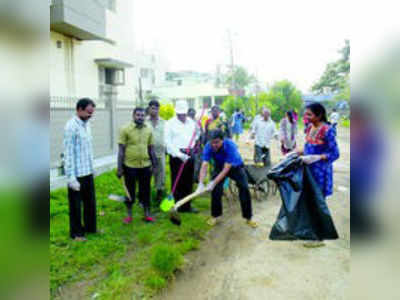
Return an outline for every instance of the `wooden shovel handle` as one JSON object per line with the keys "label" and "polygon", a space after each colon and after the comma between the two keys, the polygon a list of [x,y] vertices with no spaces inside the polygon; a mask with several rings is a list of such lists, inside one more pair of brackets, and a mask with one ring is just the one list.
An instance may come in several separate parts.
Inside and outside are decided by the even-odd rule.
{"label": "wooden shovel handle", "polygon": [[198,192],[195,192],[178,201],[174,206],[174,210],[176,210],[180,207],[194,198],[195,198],[202,194],[206,192],[207,191],[202,191]]}

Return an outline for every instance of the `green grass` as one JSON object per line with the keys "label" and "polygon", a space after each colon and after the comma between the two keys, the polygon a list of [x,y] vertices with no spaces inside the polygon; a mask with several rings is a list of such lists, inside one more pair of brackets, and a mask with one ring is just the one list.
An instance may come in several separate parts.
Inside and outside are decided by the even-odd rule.
{"label": "green grass", "polygon": [[[174,273],[183,265],[183,256],[189,251],[198,249],[200,242],[210,228],[206,223],[206,217],[209,213],[210,203],[210,198],[201,198],[194,200],[194,205],[204,214],[181,214],[182,224],[179,228],[170,222],[168,214],[163,213],[153,207],[153,212],[157,221],[151,225],[142,221],[143,210],[136,205],[133,209],[133,222],[129,225],[123,225],[122,220],[125,215],[125,206],[121,203],[108,200],[107,196],[111,193],[123,195],[124,191],[114,171],[97,176],[95,180],[97,207],[97,221],[98,229],[105,232],[86,236],[88,241],[84,243],[75,243],[69,237],[68,203],[66,189],[60,189],[50,193],[51,202],[50,207],[50,286],[52,299],[58,294],[60,288],[74,288],[74,283],[79,282],[83,283],[88,294],[88,298],[96,294],[96,299],[132,299],[144,297],[148,298],[167,286],[174,277]],[[169,186],[169,174],[167,174],[167,186]],[[99,214],[104,211],[104,215]]]}

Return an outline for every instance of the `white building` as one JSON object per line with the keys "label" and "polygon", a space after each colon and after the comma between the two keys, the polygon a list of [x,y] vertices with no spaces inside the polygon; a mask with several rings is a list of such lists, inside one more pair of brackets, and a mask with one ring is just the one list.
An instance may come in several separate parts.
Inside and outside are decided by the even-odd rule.
{"label": "white building", "polygon": [[217,87],[215,83],[215,78],[212,74],[195,72],[193,71],[184,71],[180,72],[170,72],[167,74],[167,80],[164,85],[154,87],[153,94],[163,101],[166,101],[174,103],[178,99],[184,99],[188,101],[189,107],[199,110],[206,104],[208,108],[209,108],[216,104],[221,105],[225,97],[229,95],[228,89],[225,87]]}
{"label": "white building", "polygon": [[134,101],[135,91],[134,51],[133,1],[118,0],[52,0],[50,6],[50,97],[58,97],[77,98],[85,96],[95,99],[105,99],[112,98],[127,101]]}

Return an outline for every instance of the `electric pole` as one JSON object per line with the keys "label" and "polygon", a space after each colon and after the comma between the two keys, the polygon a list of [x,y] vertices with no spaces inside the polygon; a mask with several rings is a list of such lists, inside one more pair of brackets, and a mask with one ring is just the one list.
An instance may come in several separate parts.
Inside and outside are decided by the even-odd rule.
{"label": "electric pole", "polygon": [[228,42],[230,55],[230,59],[231,77],[231,88],[233,92],[235,105],[236,103],[236,90],[234,74],[235,72],[234,67],[234,63],[233,46],[232,35],[230,29],[228,29],[227,32],[228,38]]}

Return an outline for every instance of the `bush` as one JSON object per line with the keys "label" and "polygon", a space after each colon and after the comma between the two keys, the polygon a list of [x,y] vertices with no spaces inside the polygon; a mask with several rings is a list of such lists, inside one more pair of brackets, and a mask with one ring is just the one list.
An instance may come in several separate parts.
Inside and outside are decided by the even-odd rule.
{"label": "bush", "polygon": [[167,245],[159,245],[154,248],[151,260],[152,267],[158,271],[163,276],[167,277],[173,273],[175,269],[179,267],[182,262],[182,256],[176,248],[171,247]]}
{"label": "bush", "polygon": [[163,278],[157,275],[156,275],[149,278],[145,281],[145,285],[148,287],[157,291],[162,289],[167,286],[167,281]]}

